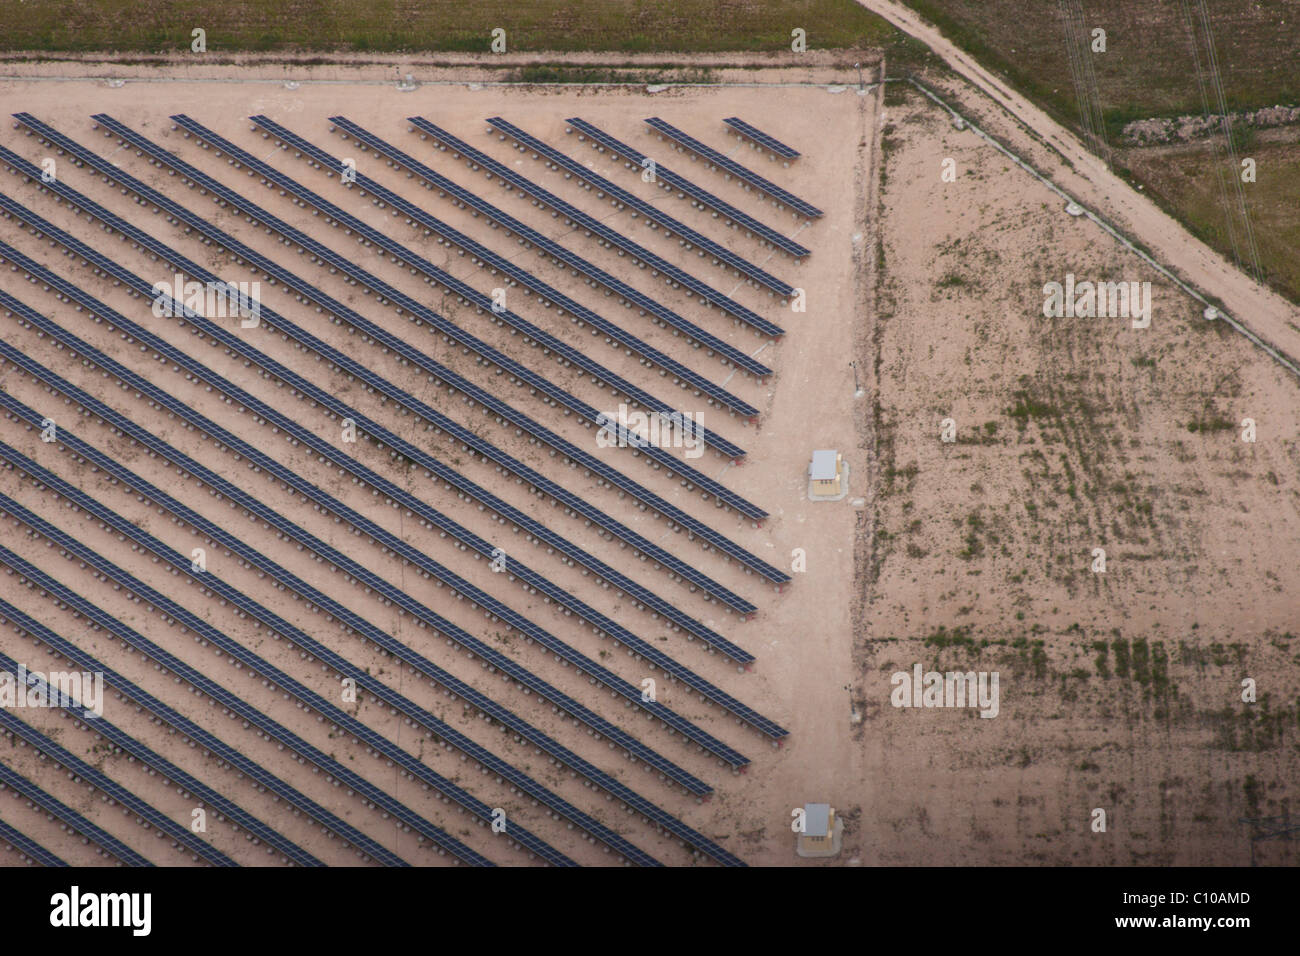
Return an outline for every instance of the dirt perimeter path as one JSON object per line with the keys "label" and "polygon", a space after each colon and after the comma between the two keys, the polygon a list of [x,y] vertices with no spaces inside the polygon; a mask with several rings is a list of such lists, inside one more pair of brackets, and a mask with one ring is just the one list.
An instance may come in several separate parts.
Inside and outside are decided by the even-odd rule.
{"label": "dirt perimeter path", "polygon": [[1115,225],[1144,243],[1157,260],[1171,268],[1191,285],[1222,302],[1233,319],[1286,355],[1293,364],[1300,364],[1300,309],[1243,273],[1108,169],[1104,161],[1088,149],[1071,133],[956,46],[916,13],[892,0],[856,0],[862,6],[929,46],[947,65],[979,89],[1060,154],[1073,168],[1062,165],[1050,172],[1051,178],[1080,202],[1111,220]]}

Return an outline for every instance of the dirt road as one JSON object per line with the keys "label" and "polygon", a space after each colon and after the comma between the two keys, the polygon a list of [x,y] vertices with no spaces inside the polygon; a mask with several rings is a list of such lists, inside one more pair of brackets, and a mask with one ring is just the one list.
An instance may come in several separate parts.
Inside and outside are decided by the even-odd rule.
{"label": "dirt road", "polygon": [[1049,175],[1077,200],[1145,244],[1157,260],[1170,267],[1194,287],[1224,303],[1231,317],[1290,358],[1293,364],[1300,364],[1300,309],[1241,272],[1108,169],[1105,163],[1065,128],[943,36],[940,31],[911,10],[893,0],[858,0],[859,4],[889,21],[896,27],[926,44],[951,67],[1065,157],[1073,168],[1062,165]]}

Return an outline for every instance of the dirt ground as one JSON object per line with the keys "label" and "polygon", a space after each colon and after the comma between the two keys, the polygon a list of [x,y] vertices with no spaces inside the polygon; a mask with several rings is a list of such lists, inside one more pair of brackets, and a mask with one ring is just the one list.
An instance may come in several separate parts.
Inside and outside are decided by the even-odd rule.
{"label": "dirt ground", "polygon": [[[776,566],[805,568],[780,593],[513,431],[438,391],[375,347],[263,280],[264,301],[757,604],[744,623],[264,329],[248,332],[253,343],[757,655],[748,671],[706,651],[627,599],[370,445],[350,446],[359,458],[791,731],[782,748],[659,676],[659,700],[751,758],[744,773],[732,772],[10,318],[5,337],[716,787],[698,802],[554,713],[551,706],[454,652],[376,596],[195,489],[185,501],[752,864],[1242,863],[1250,859],[1241,817],[1285,815],[1296,775],[1299,521],[1296,380],[1238,336],[1204,324],[1192,301],[945,114],[896,86],[859,91],[842,69],[743,71],[743,84],[645,89],[501,86],[448,81],[399,94],[390,68],[304,73],[286,89],[283,71],[168,82],[10,80],[0,87],[10,112],[24,108],[507,400]],[[598,449],[591,431],[93,129],[88,115],[102,109],[601,409],[608,393],[172,130],[167,116],[188,114],[486,293],[499,281],[251,130],[245,117],[264,112],[725,387],[761,410],[753,425],[713,407],[674,398],[748,452],[743,465],[709,454],[689,462],[771,513],[761,527],[704,501],[623,449]],[[651,674],[625,649],[470,559],[450,542],[7,268],[3,287],[635,684]],[[492,860],[528,862],[385,761],[16,529],[5,545],[187,660]],[[672,866],[701,862],[530,747],[467,713],[407,668],[343,632],[285,591],[219,551],[208,568]],[[328,131],[326,117],[340,112],[775,369],[765,384],[722,365]],[[655,156],[641,119],[658,115],[749,165],[827,212],[807,227],[676,152],[661,161],[813,250],[801,264],[642,181],[564,132],[564,118],[580,116]],[[446,864],[412,835],[68,612],[0,576],[0,592],[415,864]],[[424,115],[787,329],[774,344],[656,279],[407,131],[405,116]],[[482,121],[500,114],[807,292],[807,312],[778,302],[492,136]],[[218,628],[334,700],[335,678],[47,494],[0,472],[0,489],[161,589]],[[613,860],[579,833],[383,707],[362,702],[357,716],[582,864]],[[339,844],[228,769],[110,698],[105,715],[330,864],[356,862]],[[1000,671],[1000,716],[893,709],[889,675],[918,664]],[[1147,330],[1122,321],[1043,318],[1041,286],[1071,271],[1081,278],[1152,280],[1154,320]],[[186,554],[192,532],[9,421],[3,439]],[[30,380],[0,369],[0,385],[143,475],[174,491],[174,471]],[[159,863],[190,860],[29,753],[3,749],[5,761]],[[197,349],[191,335],[8,220],[3,238],[180,348]],[[193,804],[55,713],[18,714],[183,822]],[[84,170],[59,162],[60,178],[230,279],[259,279]],[[4,172],[6,193],[153,282],[160,265]],[[668,379],[511,292],[509,307],[658,395],[673,399]],[[310,405],[216,348],[199,352],[209,366],[333,442],[338,426]],[[841,855],[826,862],[796,860],[790,810],[807,802],[830,802],[847,822]],[[0,801],[3,817],[71,862],[94,861],[94,851],[15,799]],[[814,448],[840,448],[852,470],[844,501],[809,503],[805,469]],[[766,128],[805,155],[787,170],[728,138],[720,119],[732,114]],[[209,840],[243,864],[276,862],[227,824],[209,820]],[[0,646],[40,670],[55,660],[5,631]],[[38,164],[47,151],[7,127],[0,142]],[[1240,679],[1254,677],[1259,703],[1240,703]],[[1093,547],[1105,547],[1104,576],[1088,570]],[[1261,860],[1290,860],[1287,844],[1268,845]],[[1258,422],[1258,441],[1243,443],[1236,424]],[[940,420],[955,420],[958,440],[939,441]],[[1090,812],[1108,812],[1107,832],[1091,832]],[[956,182],[940,181],[940,159],[954,159]]]}
{"label": "dirt ground", "polygon": [[[1285,816],[1297,777],[1296,624],[1300,617],[1294,547],[1299,521],[1296,379],[1237,335],[1201,319],[1199,306],[1086,220],[1064,215],[1059,199],[901,83],[886,94],[882,274],[874,326],[877,532],[860,554],[870,582],[861,610],[869,637],[854,652],[859,694],[869,715],[858,735],[878,785],[877,811],[863,853],[878,862],[1240,864],[1250,861],[1243,817]],[[891,674],[920,662],[926,670],[1000,671],[1002,702],[998,717],[887,706]],[[1071,271],[1082,278],[1152,282],[1151,327],[1135,330],[1127,319],[1043,318],[1043,285]],[[1241,439],[1244,418],[1271,423],[1252,445]],[[1255,678],[1260,700],[1243,704],[1241,680]],[[940,422],[955,419],[957,441],[940,441]],[[1108,554],[1104,575],[1091,570],[1097,546]],[[955,160],[956,181],[942,182],[940,163]],[[1108,813],[1105,834],[1090,827],[1097,808]],[[1269,847],[1289,860],[1292,843]]]}

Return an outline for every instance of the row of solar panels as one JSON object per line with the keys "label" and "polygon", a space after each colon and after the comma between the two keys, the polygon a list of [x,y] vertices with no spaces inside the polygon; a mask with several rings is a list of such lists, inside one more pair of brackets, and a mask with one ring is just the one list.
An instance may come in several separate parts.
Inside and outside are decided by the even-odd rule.
{"label": "row of solar panels", "polygon": [[[748,565],[756,565],[770,580],[787,581],[790,576],[766,564],[715,531],[532,420],[525,414],[511,411],[509,407],[335,301],[221,232],[202,224],[202,219],[157,194],[148,197],[165,203],[164,207],[255,263],[291,287],[315,299],[357,327],[377,337],[404,358],[447,380],[519,427],[525,427],[606,480],[642,500],[720,550]],[[505,464],[518,473],[520,463],[382,378],[366,370],[362,377],[418,413],[430,418],[471,446],[492,452],[485,456]],[[341,354],[263,306],[263,315],[275,317],[277,326],[328,359]],[[58,182],[47,184],[61,197],[108,221],[123,222],[65,185]],[[179,257],[160,242],[126,224],[127,231],[153,254],[174,260]],[[35,167],[0,146],[0,156],[25,175],[32,176]],[[675,620],[684,617],[669,604],[646,593],[640,596],[658,611]],[[752,604],[729,601],[734,595],[718,592],[733,607],[747,613],[755,609]],[[712,582],[696,571],[692,582],[713,594]],[[715,636],[696,625],[691,629],[710,642]],[[133,188],[136,182],[119,171],[118,176]]]}
{"label": "row of solar panels", "polygon": [[810,218],[817,218],[823,215],[822,211],[758,174],[658,117],[652,117],[645,120],[646,124],[659,133],[661,139],[666,136],[730,176],[734,176],[743,183],[756,188],[773,199]]}
{"label": "row of solar panels", "polygon": [[[486,824],[493,820],[492,808],[326,699],[269,662],[240,645],[162,593],[107,560],[102,555],[7,496],[0,493],[0,511],[6,512],[58,546],[68,555],[85,563],[173,621],[201,636],[241,663],[254,675],[260,675],[351,735],[402,768],[411,776],[438,790]],[[211,573],[204,574],[204,591],[230,603],[239,611],[260,621],[298,647],[317,644],[296,628],[233,589]],[[119,518],[119,533],[125,534],[179,571],[190,572],[191,560]],[[509,828],[508,839],[553,864],[571,866],[574,862],[516,823]],[[92,502],[85,510],[104,524],[113,524],[114,513]],[[446,833],[425,823],[421,830],[432,839],[453,840]],[[489,753],[476,745],[475,759],[487,767],[496,762]]]}
{"label": "row of solar panels", "polygon": [[[517,174],[428,121],[418,117],[411,117],[413,128],[422,130],[422,139],[431,136],[445,147],[450,147],[473,168],[486,171],[504,186],[533,197],[534,201],[550,207],[570,224],[582,228],[602,242],[631,255],[633,263],[646,265],[668,277],[665,281],[698,294],[696,286],[707,288],[666,260],[527,179]],[[694,324],[611,274],[520,223],[521,228],[527,230],[528,240],[551,253],[554,261],[602,285],[628,303],[648,313],[661,323],[683,330],[689,338],[699,338]],[[496,209],[452,183],[425,164],[342,116],[333,116],[331,122],[361,143],[410,171],[432,187],[436,185],[461,202],[461,192],[472,198],[466,203],[492,210]],[[721,341],[709,335],[703,342],[718,351],[725,349],[725,358],[762,380],[772,370],[735,347],[713,344]],[[728,299],[729,305],[723,310],[746,322],[757,316]],[[770,335],[783,335],[785,330],[771,323],[755,326]],[[707,289],[714,299],[721,294]],[[700,301],[714,301],[703,296]]]}
{"label": "row of solar panels", "polygon": [[[330,120],[356,138],[362,146],[387,156],[420,177],[428,188],[436,189],[495,224],[499,224],[552,259],[554,263],[600,283],[664,323],[720,355],[723,360],[761,378],[772,373],[771,369],[624,283],[474,193],[462,187],[345,118],[336,116]],[[599,330],[678,375],[722,403],[751,416],[759,414],[756,409],[644,343],[520,267],[443,222],[359,171],[348,175],[357,186],[470,252],[486,267],[502,273]],[[289,145],[331,174],[344,169],[342,161],[263,115],[249,117],[255,125]]]}
{"label": "row of solar panels", "polygon": [[[176,822],[96,768],[59,745],[19,718],[9,708],[0,708],[0,729],[14,735],[85,783],[111,798],[136,817],[141,824],[170,838],[174,843],[182,845],[193,855],[215,866],[231,867],[239,865],[231,858],[200,838],[187,827]],[[17,662],[0,651],[0,664],[12,674],[17,674]],[[39,687],[45,682],[34,673],[28,677]]]}
{"label": "row of solar panels", "polygon": [[[61,442],[138,493],[142,493],[246,561],[290,587],[312,605],[322,608],[345,626],[387,650],[543,750],[574,768],[656,824],[728,863],[730,857],[705,838],[533,728],[470,687],[351,612],[206,519],[84,443],[65,428],[60,431]],[[599,733],[627,748],[636,742],[589,711],[533,678],[496,652],[390,586],[332,548],[283,519],[250,496],[115,413],[79,389],[48,373],[45,380],[116,429],[200,480],[285,536],[298,540],[373,589],[385,600],[394,600],[474,652],[544,696],[551,696],[562,709],[582,718]],[[25,457],[19,464],[56,491],[75,501],[81,493]],[[98,363],[101,356],[74,337],[64,343],[85,359]],[[51,324],[24,307],[17,314],[43,332],[56,333]],[[40,427],[41,415],[21,404],[5,402],[31,426]],[[363,687],[384,698],[383,686],[357,671],[349,674]],[[637,745],[638,752],[662,772],[671,765]],[[442,738],[457,743],[455,732],[443,726],[433,728]],[[710,788],[687,776],[691,791],[704,795]],[[312,649],[324,660],[334,660],[327,648]],[[258,455],[249,460],[278,469],[274,463]],[[411,711],[398,697],[384,701]],[[552,806],[546,795],[533,792],[529,795]],[[214,437],[225,442],[233,438],[217,431]],[[257,454],[250,449],[231,443],[232,449]],[[216,429],[199,418],[197,427]],[[126,380],[138,389],[145,382]],[[592,823],[577,817],[580,826]],[[425,714],[414,714],[427,724]],[[336,665],[347,672],[345,663]]]}
{"label": "row of solar panels", "polygon": [[[313,501],[321,508],[338,515],[385,549],[420,568],[478,604],[495,607],[487,594],[363,516],[192,410],[187,419]],[[274,521],[278,529],[383,593],[395,591],[406,609],[445,630],[444,623],[431,611],[392,588],[379,577],[264,506],[198,463],[142,432],[149,447],[268,521]],[[773,738],[785,737],[788,732],[684,667],[648,643],[605,618],[614,631],[608,633],[656,667]],[[615,729],[476,639],[456,629],[458,639],[504,669],[518,671],[517,680],[576,715],[600,732],[617,736]],[[12,309],[16,303],[24,320],[81,354],[98,354],[95,350],[48,319],[0,292],[0,302]],[[528,635],[583,669],[609,682],[610,673],[538,628]],[[678,771],[673,777],[693,792],[704,793],[709,788]],[[109,365],[137,387],[155,388],[120,366]],[[114,426],[134,434],[143,430],[114,414]],[[665,763],[651,751],[644,758],[665,773]],[[529,570],[512,560],[512,576]],[[506,621],[513,625],[526,620],[512,612]],[[491,558],[494,554],[482,541],[479,553]],[[625,695],[637,688],[620,681]],[[544,592],[549,596],[559,591],[549,584]],[[41,418],[31,411],[33,424]],[[1,242],[0,250],[11,252]],[[394,642],[393,652],[402,646]]]}
{"label": "row of solar panels", "polygon": [[[743,613],[755,611],[754,606],[687,564],[631,530],[604,512],[595,508],[455,423],[448,422],[447,427],[470,449],[509,468],[577,513],[599,525],[653,558],[691,583]],[[339,418],[350,417],[368,432],[413,460],[438,473],[440,478],[465,490],[522,526],[540,529],[533,534],[559,542],[564,541],[490,494],[429,457],[418,449],[338,402],[330,395],[321,402],[329,409],[338,412]],[[401,398],[402,402],[422,416],[438,421],[445,417],[343,354],[321,343],[314,348],[332,357],[336,365],[364,381],[371,387]],[[130,224],[123,224],[124,232],[144,247],[170,261],[177,261],[180,257]],[[325,394],[287,370],[280,377],[313,396]],[[154,191],[145,196],[170,211],[181,208]],[[218,331],[236,352],[250,348],[241,339]],[[308,335],[277,315],[275,322],[291,331],[302,342]],[[713,531],[709,543],[720,548],[736,548]],[[149,189],[119,171],[114,175],[135,189]],[[276,282],[292,278],[277,266],[271,276]],[[769,577],[774,574],[779,580],[788,580],[788,575],[764,564]],[[569,545],[565,554],[572,559],[582,560],[583,554]],[[152,286],[136,280],[141,293],[151,294]],[[262,309],[266,324],[271,325],[271,309]],[[668,606],[657,597],[646,604]],[[65,139],[60,145],[81,148]]]}
{"label": "row of solar panels", "polygon": [[[752,658],[672,605],[543,528],[545,533],[538,536],[564,551],[569,558],[577,560],[613,582],[655,611],[716,647],[740,660],[748,660]],[[62,183],[50,183],[48,187],[79,208],[89,211],[107,223],[135,229]],[[38,228],[46,229],[46,222],[6,197],[0,196],[0,205],[6,212],[26,219]],[[450,484],[467,491],[491,506],[496,507],[496,498],[466,479],[448,480],[440,470],[439,475]],[[142,247],[166,258],[184,263],[190,262],[151,238],[137,232]],[[30,176],[34,167],[0,147],[0,156],[16,164],[18,169]],[[281,320],[280,325],[310,346],[319,341]],[[741,611],[752,610],[753,605],[738,606]],[[350,310],[342,309],[343,316],[353,315]],[[329,356],[338,353],[325,347]],[[527,528],[531,518],[520,524]],[[444,472],[455,473],[439,465]],[[443,419],[435,412],[436,420]]]}
{"label": "row of solar panels", "polygon": [[[679,509],[649,492],[571,444],[565,444],[565,451],[590,469],[651,505],[671,519],[678,522],[713,546],[777,583],[788,581],[789,575],[767,564]],[[422,306],[339,257],[322,246],[261,210],[256,205],[237,197],[219,183],[143,140],[145,145],[155,149],[159,157],[166,157],[165,161],[188,174],[192,172],[196,181],[213,191],[224,201],[235,202],[245,211],[256,210],[253,214],[277,229],[288,230],[288,236],[292,241],[310,243],[309,248],[335,267],[352,272],[382,295],[387,296],[445,332],[445,321]],[[661,449],[650,446],[638,446],[646,454],[671,471],[687,475],[689,482],[704,488],[725,504],[738,510],[752,518],[762,519],[766,513],[712,479],[699,473]],[[505,464],[513,471],[545,488],[548,481],[510,456],[457,425],[449,423],[446,429],[490,459]],[[618,525],[615,534],[669,566],[675,557],[664,563],[656,545],[636,535],[607,514],[598,511],[594,517],[573,503],[582,500],[570,495],[572,501],[562,500],[568,506],[574,508],[611,531],[616,530],[610,525]],[[421,415],[428,407],[381,377],[362,369],[358,374],[374,387],[384,391]],[[540,388],[542,380],[504,356],[482,343],[477,343],[485,357],[522,377],[529,376],[528,383]],[[710,593],[721,597],[738,610],[743,609],[731,600],[735,595],[722,594],[715,582],[699,583],[700,573],[691,567],[689,574],[681,569],[688,566],[679,563],[672,570],[687,577]],[[569,404],[592,422],[601,422],[600,412],[568,395]],[[159,202],[170,212],[182,208],[156,193],[146,194],[151,201]],[[287,283],[297,279],[272,263],[270,276]],[[236,150],[242,159],[255,163],[260,162],[229,144],[224,144],[225,150]],[[610,424],[630,444],[633,436],[620,426]],[[130,177],[115,171],[115,177],[136,187]],[[348,215],[316,197],[316,201],[344,216]],[[279,317],[278,322],[283,328],[296,329],[287,320]],[[346,357],[339,364],[346,366],[357,364]],[[306,342],[305,334],[294,331],[295,338]],[[400,346],[400,340],[390,336],[385,340]],[[437,420],[443,418],[435,410],[428,416]],[[377,241],[388,241],[377,232],[372,231]],[[317,352],[330,347],[313,345]],[[403,354],[411,355],[418,354],[408,348]],[[387,334],[370,325],[378,334]],[[263,308],[263,313],[271,316],[270,310]],[[216,137],[209,131],[205,131],[208,136]],[[538,430],[543,426],[532,423]],[[583,503],[591,511],[597,510]],[[561,499],[569,493],[562,492]],[[747,611],[754,608],[749,604]]]}
{"label": "row of solar panels", "polygon": [[[416,254],[281,173],[188,118],[177,115],[178,125],[187,126],[187,136],[192,134],[206,140],[263,176],[265,181],[291,192],[325,212],[327,221],[341,225],[360,234],[360,241],[377,244],[395,260],[412,265],[480,311],[490,309],[498,324],[507,321],[545,349],[556,352],[566,364],[575,364],[592,377],[616,385],[638,401],[650,401],[661,416],[671,416],[675,411],[574,349],[508,310],[497,312],[491,300]],[[596,409],[463,330],[396,289],[261,209],[255,202],[240,198],[235,206],[313,253],[319,260],[373,289],[382,301],[389,300],[463,344],[592,423],[598,423],[601,415]],[[194,182],[228,200],[226,187],[101,113],[95,119],[155,161],[169,164]],[[659,447],[644,446],[647,456],[685,476],[731,506],[755,518],[766,514]],[[706,443],[728,454],[743,456],[743,450],[702,427],[698,433]],[[630,445],[634,436],[612,425]],[[380,330],[374,334],[398,341]]]}
{"label": "row of solar panels", "polygon": [[[88,724],[88,729],[155,773],[161,774],[167,783],[180,785],[186,795],[200,799],[267,848],[271,852],[278,851],[283,861],[306,866],[322,866],[322,862],[221,794],[171,762],[104,717],[96,714],[77,701],[69,698],[35,674],[29,676],[29,684],[43,689],[52,707],[56,702],[67,713]],[[119,793],[124,793],[147,810],[140,815],[162,833],[214,865],[238,866],[234,860],[197,836],[189,827],[179,824],[96,769],[24,723],[21,733],[28,743],[88,784],[117,799]],[[0,663],[16,673],[18,663],[0,651]]]}
{"label": "row of solar panels", "polygon": [[[487,119],[489,126],[584,182],[596,187],[643,216],[711,255],[721,263],[785,298],[794,294],[794,287],[738,256],[671,216],[616,185],[606,178],[500,117]],[[707,302],[772,335],[780,334],[769,329],[779,329],[743,307],[740,314],[729,300],[681,272],[685,279],[680,281]]]}
{"label": "row of solar panels", "polygon": [[[0,242],[0,250],[57,291],[95,313],[104,314],[123,329],[173,361],[274,423],[321,454],[329,454],[332,460],[347,458],[290,420],[136,324],[125,318],[6,244]],[[406,549],[408,557],[453,587],[477,595],[477,600],[530,638],[537,641],[644,708],[639,689],[558,640],[491,597],[472,588],[455,575],[413,549]],[[143,281],[105,258],[89,247],[2,196],[0,206],[17,208],[28,220],[35,220],[40,229],[86,259],[105,269],[130,288],[143,290]],[[653,714],[734,766],[746,759],[665,708],[652,707]],[[187,312],[185,317],[212,330],[212,335],[266,369],[275,371],[279,366],[253,348],[244,345],[200,317]],[[104,356],[102,362],[150,393],[154,401],[178,404],[168,395]],[[51,334],[68,334],[14,300],[10,306],[26,311],[28,321],[49,324]],[[765,732],[784,734],[783,729],[746,710]],[[692,684],[703,693],[722,694],[707,683],[693,677]],[[184,418],[197,417],[211,430],[214,425],[187,409]],[[100,354],[78,339],[75,347]],[[632,637],[638,648],[650,649],[644,642]],[[0,300],[10,302],[6,294],[0,292]],[[275,464],[283,475],[292,474]]]}
{"label": "row of solar panels", "polygon": [[730,117],[723,120],[726,125],[743,137],[770,151],[775,155],[787,160],[796,159],[802,154],[754,126],[737,117]]}
{"label": "row of solar panels", "polygon": [[[368,534],[456,590],[463,591],[535,640],[640,706],[645,706],[638,689],[477,589],[415,549],[408,546],[246,444],[69,333],[0,291],[0,302],[21,313],[25,320],[84,354],[96,355],[96,361],[150,397],[151,401],[182,409],[181,415],[274,473],[279,479],[365,529]],[[2,242],[0,251],[60,293],[95,313],[99,313],[151,347],[265,419],[336,464],[348,464],[349,458],[271,408],[107,307]],[[703,694],[711,696],[769,734],[780,737],[787,732],[732,699],[620,627],[612,632]],[[653,714],[736,767],[746,759],[665,708],[651,707]],[[389,485],[384,489],[403,495],[396,500],[406,504],[414,499]],[[364,480],[375,477],[353,464],[350,469]],[[130,274],[121,269],[119,276],[130,280]],[[11,202],[0,196],[0,203]]]}
{"label": "row of solar panels", "polygon": [[[640,640],[625,629],[579,600],[516,562],[521,576],[532,586],[543,590],[548,596],[614,636],[635,646]],[[656,597],[671,621],[740,662],[753,661],[753,656]],[[421,504],[419,514],[485,556],[492,557],[496,552],[489,542],[469,532],[446,516]],[[82,195],[62,184],[48,184],[63,198],[109,223],[119,222],[118,218],[92,203]],[[365,469],[361,470],[351,458],[345,458],[348,467],[366,482],[379,487],[391,496],[407,494],[386,480]],[[0,197],[0,207],[9,215],[25,216],[38,228],[47,227],[46,222],[5,197]],[[320,447],[320,454],[336,455],[334,448],[310,436],[309,441]],[[9,159],[21,163],[19,169],[29,173],[35,168],[10,154]],[[9,152],[0,147],[0,155]]]}
{"label": "row of solar panels", "polygon": [[[667,420],[682,416],[670,406],[656,401],[622,379],[597,371],[601,367],[585,357],[583,352],[565,344],[507,310],[498,311],[492,301],[405,247],[283,174],[181,114],[173,117],[186,132],[214,145],[231,157],[236,166],[246,165],[265,179],[326,213],[327,221],[357,233],[363,240],[377,244],[396,260],[412,265],[455,294],[461,295],[480,310],[490,310],[499,324],[504,319],[536,341],[573,362],[596,379],[603,374],[608,382],[627,387],[624,392],[639,400]],[[310,161],[328,168],[342,168],[341,162],[279,125],[265,120],[269,135],[275,135],[282,143],[308,156]],[[646,454],[663,465],[688,476],[689,480],[707,488],[724,501],[726,489],[661,449],[645,445]],[[362,174],[356,173],[356,185],[412,217],[425,216],[420,209]],[[552,384],[547,392],[594,424],[600,415],[593,407],[570,396]],[[698,432],[703,441],[720,451],[740,457],[745,451],[700,426]],[[518,280],[521,270],[502,259],[494,264]],[[475,339],[484,356],[495,362],[501,354]],[[618,435],[631,442],[632,434],[621,429]],[[478,251],[491,257],[493,253],[480,246]],[[513,370],[513,365],[501,366]]]}
{"label": "row of solar panels", "polygon": [[[410,649],[238,539],[83,442],[65,428],[60,430],[61,443],[137,492],[142,493],[222,546],[291,589],[309,603],[326,611],[346,627],[407,663],[551,756],[575,769],[659,826],[663,827],[695,847],[709,847],[709,841],[648,801],[446,671]],[[197,478],[286,537],[302,543],[339,568],[359,579],[386,599],[396,600],[399,593],[355,562],[275,514],[252,497],[145,432],[145,447]],[[526,680],[498,653],[414,602],[406,601],[403,608],[426,618],[460,647],[466,647],[544,696],[559,693],[534,679]],[[555,703],[625,749],[636,741],[602,720],[592,720],[592,713],[565,696],[558,696]],[[79,493],[35,463],[23,458],[16,463],[70,500]],[[40,427],[41,415],[15,402],[20,418],[33,427]],[[711,788],[687,776],[688,790],[698,795],[708,794]],[[648,762],[662,772],[673,766],[650,751]],[[382,687],[372,679],[358,679],[359,688]],[[115,428],[124,423],[119,415],[105,421]],[[133,438],[142,430],[128,426],[123,433]],[[79,401],[87,396],[65,391]],[[441,728],[440,736],[453,741]],[[545,796],[531,795],[549,804]]]}
{"label": "row of solar panels", "polygon": [[[284,630],[286,623],[211,572],[194,572],[189,562],[86,494],[20,454],[13,462],[53,491],[181,570],[188,572],[195,582],[232,600],[244,599],[264,623],[276,629],[287,639],[311,653],[342,676],[354,680],[358,690],[368,692],[388,707],[396,708],[416,720],[442,740],[480,762],[486,768],[508,781],[517,790],[592,834],[632,862],[654,866],[655,860],[608,828],[461,733],[325,646],[296,629]],[[475,707],[491,706],[485,712],[499,720],[512,715],[475,692],[465,697]],[[316,591],[308,602],[338,616],[343,607],[332,600],[316,603]],[[128,486],[153,498],[154,488],[138,481]],[[342,619],[348,626],[362,619],[350,613]],[[208,533],[216,526],[204,521],[198,529]],[[455,693],[463,693],[469,686],[456,682]],[[522,721],[515,720],[512,727],[518,733]],[[260,569],[275,574],[275,569],[258,565]],[[373,628],[365,635],[372,638],[379,630]],[[449,691],[454,687],[440,680]]]}
{"label": "row of solar panels", "polygon": [[[47,867],[64,867],[69,866],[66,862],[14,827],[0,819],[0,840],[6,843],[12,849],[24,855],[33,861]],[[5,788],[0,784],[0,791]]]}
{"label": "row of solar panels", "polygon": [[[403,860],[316,802],[177,711],[82,649],[0,598],[0,617],[46,645],[87,672],[102,674],[106,683],[190,740],[200,745],[210,754],[230,765],[260,788],[271,791],[275,796],[315,819],[326,833],[340,836],[351,847],[384,865],[406,866]],[[6,393],[0,393],[0,401],[20,418],[27,418],[28,408]],[[62,443],[75,450],[75,439],[70,443],[67,429],[62,429]],[[305,865],[312,865],[313,861],[295,859]]]}
{"label": "row of solar panels", "polygon": [[[661,162],[654,162],[655,181],[665,189],[676,190],[704,208],[712,209],[725,217],[728,221],[744,228],[754,235],[794,257],[797,261],[810,253],[808,249],[677,173]],[[632,167],[639,170],[648,168],[652,160],[643,153],[590,123],[576,116],[566,120],[571,127],[592,140],[593,146],[602,150],[609,150],[614,161],[623,156],[632,161]]]}
{"label": "row of solar panels", "polygon": [[[462,861],[477,865],[492,865],[489,861],[354,772],[178,658],[0,544],[0,560],[31,583],[91,623],[92,628],[109,633],[219,703],[230,714],[250,723],[266,736],[315,764],[327,775],[326,780],[343,784],[373,807],[393,816],[402,826],[416,831],[439,847],[439,853],[449,853]],[[198,632],[195,639],[212,643],[254,673],[269,674],[253,666],[263,661],[207,626]],[[103,558],[38,518],[34,529],[42,533],[47,526],[66,554],[75,554],[102,571]],[[378,736],[367,731],[355,738],[369,743]],[[347,838],[347,828],[334,831]],[[366,842],[353,842],[357,846],[367,846]]]}
{"label": "row of solar panels", "polygon": [[0,761],[0,788],[9,788],[47,813],[60,819],[65,825],[98,845],[123,863],[133,866],[154,866],[151,862],[133,850],[125,843],[94,824],[75,810]]}

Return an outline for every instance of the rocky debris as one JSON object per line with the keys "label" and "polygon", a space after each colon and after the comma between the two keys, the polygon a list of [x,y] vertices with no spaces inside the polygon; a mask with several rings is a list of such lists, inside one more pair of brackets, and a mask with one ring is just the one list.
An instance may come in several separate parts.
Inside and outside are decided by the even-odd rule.
{"label": "rocky debris", "polygon": [[[1123,127],[1121,138],[1125,145],[1135,146],[1158,145],[1205,138],[1222,130],[1222,113],[1206,116],[1187,115],[1175,118],[1152,118],[1130,122]],[[1257,110],[1228,114],[1232,127],[1242,125],[1258,128],[1274,127],[1300,123],[1300,107],[1287,107],[1278,105]]]}

